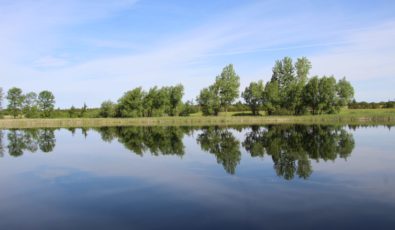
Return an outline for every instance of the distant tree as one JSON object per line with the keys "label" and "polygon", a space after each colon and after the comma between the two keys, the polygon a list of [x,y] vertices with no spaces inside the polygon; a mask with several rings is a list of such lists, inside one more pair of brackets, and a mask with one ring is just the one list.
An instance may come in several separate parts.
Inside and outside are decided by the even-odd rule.
{"label": "distant tree", "polygon": [[303,90],[302,97],[303,102],[305,106],[311,109],[311,113],[314,114],[318,114],[320,110],[320,106],[319,87],[319,80],[318,76],[314,76],[314,77],[310,79],[306,85]]}
{"label": "distant tree", "polygon": [[72,118],[76,116],[77,112],[75,107],[73,106],[72,105],[68,111],[69,117]]}
{"label": "distant tree", "polygon": [[118,104],[116,108],[116,116],[119,117],[139,117],[143,116],[143,99],[145,95],[145,94],[141,87],[139,87],[125,93],[123,97],[122,97],[118,100]]}
{"label": "distant tree", "polygon": [[14,118],[15,118],[20,115],[22,109],[24,97],[20,88],[12,87],[14,88],[9,89],[7,95],[7,99],[9,103],[7,107],[10,111]]}
{"label": "distant tree", "polygon": [[264,90],[264,86],[262,81],[257,81],[259,82],[251,82],[249,86],[245,88],[244,93],[243,91],[242,96],[247,104],[250,108],[254,116],[255,115],[259,115],[259,111],[262,107]]}
{"label": "distant tree", "polygon": [[226,113],[228,109],[228,108],[239,96],[240,77],[237,75],[232,64],[229,64],[223,68],[222,73],[218,76],[216,77],[215,86],[218,90],[218,94],[220,99],[220,103],[221,107],[224,107]]}
{"label": "distant tree", "polygon": [[266,84],[263,96],[263,104],[269,115],[271,115],[273,114],[279,109],[280,105],[280,95],[279,91],[278,82],[276,81],[271,81]]}
{"label": "distant tree", "polygon": [[337,88],[337,92],[339,99],[339,106],[346,106],[352,102],[354,95],[354,90],[351,84],[344,77],[338,81],[336,88]]}
{"label": "distant tree", "polygon": [[188,101],[184,103],[183,103],[181,107],[181,112],[180,110],[179,116],[188,116],[193,113],[197,111],[195,111],[195,105],[194,107],[193,101]]}
{"label": "distant tree", "polygon": [[306,84],[308,79],[308,75],[312,67],[311,62],[305,57],[301,57],[303,58],[298,58],[296,64],[295,62],[296,76],[297,80],[303,85],[305,85]]}
{"label": "distant tree", "polygon": [[29,92],[24,96],[23,107],[23,114],[28,118],[33,118],[38,116],[38,103],[37,94],[34,92]]}
{"label": "distant tree", "polygon": [[315,77],[311,78],[307,84],[304,88],[302,95],[303,101],[306,107],[310,109],[312,114],[333,113],[338,112],[339,108],[338,103],[338,98],[336,92],[336,81],[333,76],[329,77],[325,76],[321,78]]}
{"label": "distant tree", "polygon": [[101,104],[100,111],[99,113],[100,117],[115,117],[115,106],[116,106],[112,101],[108,100],[106,101],[105,101]]}
{"label": "distant tree", "polygon": [[184,89],[183,85],[180,84],[169,88],[169,115],[172,116],[177,116],[182,105],[182,98],[184,94]]}
{"label": "distant tree", "polygon": [[85,116],[87,111],[87,107],[88,108],[85,102],[84,103],[84,104],[80,111],[79,117],[81,117],[81,118]]}
{"label": "distant tree", "polygon": [[42,116],[45,117],[50,117],[54,109],[55,103],[55,98],[51,91],[43,90],[45,91],[40,92],[38,96],[38,106],[42,113]]}
{"label": "distant tree", "polygon": [[214,86],[210,86],[210,87],[202,89],[197,99],[198,104],[201,108],[203,115],[207,116],[208,115],[218,115],[220,108],[221,104],[220,103],[220,97],[218,94],[218,89]]}
{"label": "distant tree", "polygon": [[320,78],[319,85],[319,96],[321,113],[335,113],[339,111],[338,100],[336,92],[336,79],[332,76],[328,77],[324,76],[325,77]]}

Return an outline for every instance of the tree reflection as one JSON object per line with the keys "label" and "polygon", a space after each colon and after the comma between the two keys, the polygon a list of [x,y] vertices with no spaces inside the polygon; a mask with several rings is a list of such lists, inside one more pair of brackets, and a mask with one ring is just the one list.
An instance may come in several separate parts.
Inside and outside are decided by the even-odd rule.
{"label": "tree reflection", "polygon": [[46,153],[48,152],[52,152],[55,146],[56,142],[54,131],[55,130],[49,129],[41,129],[40,131],[39,129],[38,140],[38,144],[41,151]]}
{"label": "tree reflection", "polygon": [[159,126],[145,127],[108,127],[98,128],[97,130],[101,135],[102,139],[107,142],[111,142],[115,138],[128,149],[139,155],[143,155],[144,152],[149,152],[154,155],[177,155],[182,156],[185,152],[185,148],[183,141],[184,134],[188,133],[192,129],[185,127],[163,127]]}
{"label": "tree reflection", "polygon": [[310,159],[314,159],[318,161],[321,159],[325,161],[330,160],[334,160],[338,157],[343,158],[347,158],[351,153],[355,145],[352,134],[340,127],[335,126],[303,125],[273,125],[266,128],[254,126],[246,135],[246,137],[242,145],[253,157],[262,157],[266,154],[272,157],[277,175],[289,180],[294,178],[295,174],[302,178],[308,178],[311,174],[313,170],[311,164]]}
{"label": "tree reflection", "polygon": [[8,139],[8,144],[7,146],[9,155],[16,157],[23,155],[24,151],[35,152],[39,149],[43,152],[50,152],[54,150],[55,144],[55,139],[54,130],[50,129],[43,129],[39,130],[35,129],[29,129],[25,130],[9,130],[7,137]]}
{"label": "tree reflection", "polygon": [[202,133],[198,135],[197,140],[203,150],[215,155],[218,163],[223,165],[224,169],[230,174],[234,174],[237,166],[240,161],[241,155],[239,142],[228,129],[217,127],[207,127],[202,129]]}
{"label": "tree reflection", "polygon": [[[287,180],[291,180],[296,176],[306,179],[313,173],[311,160],[332,160],[349,157],[355,145],[353,135],[341,127],[336,126],[304,125],[271,125],[266,127],[254,126],[248,129],[242,145],[252,157],[261,157],[268,156],[273,160],[275,173]],[[200,129],[191,127],[163,127],[159,126],[143,127],[130,126],[132,127],[109,127],[95,128],[100,134],[103,141],[108,142],[116,140],[125,146],[124,147],[141,156],[148,152],[155,156],[162,155],[175,155],[182,156],[186,153],[183,141],[185,135],[190,135],[195,130],[200,130],[196,140],[202,150],[212,154],[216,157],[217,163],[222,165],[226,172],[230,174],[235,174],[236,168],[240,162],[241,158],[240,141],[233,135],[233,131],[243,131],[240,127],[233,129],[217,127],[205,127]],[[6,148],[11,156],[17,157],[23,155],[24,151],[35,152],[39,149],[43,152],[50,152],[54,150],[56,142],[54,129],[29,129],[25,130],[10,130],[6,132],[8,140]],[[3,132],[0,130],[0,155],[4,153],[3,140]],[[90,129],[81,129],[82,134],[86,137]],[[69,129],[73,134],[76,129]]]}

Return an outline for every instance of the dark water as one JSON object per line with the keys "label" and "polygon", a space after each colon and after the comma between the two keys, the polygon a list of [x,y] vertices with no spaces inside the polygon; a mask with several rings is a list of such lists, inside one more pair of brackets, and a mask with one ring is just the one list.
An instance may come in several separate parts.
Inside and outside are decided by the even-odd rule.
{"label": "dark water", "polygon": [[395,132],[389,127],[382,126],[376,127],[300,126],[237,127],[231,128],[207,127],[203,128],[149,127],[131,127],[87,129],[2,130],[0,138],[0,229],[395,229]]}

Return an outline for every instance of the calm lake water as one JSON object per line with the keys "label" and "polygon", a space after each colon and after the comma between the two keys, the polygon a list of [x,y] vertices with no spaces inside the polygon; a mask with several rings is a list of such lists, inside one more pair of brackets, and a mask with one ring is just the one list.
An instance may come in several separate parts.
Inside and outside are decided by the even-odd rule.
{"label": "calm lake water", "polygon": [[278,125],[274,126],[232,127],[228,128],[212,127],[197,128],[187,127],[132,127],[77,129],[2,130],[0,138],[0,229],[302,229],[395,229],[395,131],[389,127],[383,126],[374,127]]}

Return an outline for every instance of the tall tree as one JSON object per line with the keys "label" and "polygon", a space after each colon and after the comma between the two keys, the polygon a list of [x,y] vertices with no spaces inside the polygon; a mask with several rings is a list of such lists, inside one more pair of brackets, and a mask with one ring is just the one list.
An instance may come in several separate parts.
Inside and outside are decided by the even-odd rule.
{"label": "tall tree", "polygon": [[351,84],[344,77],[338,81],[336,88],[337,88],[337,92],[339,99],[339,106],[347,106],[353,100],[354,94],[354,90]]}
{"label": "tall tree", "polygon": [[304,105],[310,108],[312,114],[314,115],[319,113],[320,109],[320,105],[319,88],[319,80],[318,76],[313,76],[315,77],[311,78],[303,89],[302,98]]}
{"label": "tall tree", "polygon": [[321,113],[335,113],[339,111],[338,100],[336,92],[336,79],[332,76],[329,77],[325,76],[321,78],[320,77],[319,86],[319,93]]}
{"label": "tall tree", "polygon": [[262,81],[257,81],[259,82],[251,82],[249,86],[245,88],[244,93],[243,91],[242,96],[247,104],[250,108],[254,116],[255,115],[259,115],[259,110],[260,110],[262,106],[264,90],[264,86]]}
{"label": "tall tree", "polygon": [[7,94],[7,98],[8,102],[9,103],[7,107],[10,111],[14,118],[15,118],[20,115],[22,109],[24,97],[20,88],[12,87],[14,88],[9,89]]}
{"label": "tall tree", "polygon": [[218,94],[218,89],[214,86],[210,86],[210,87],[202,89],[197,99],[197,102],[201,108],[203,115],[207,116],[208,115],[218,115],[218,114],[220,110],[220,98]]}
{"label": "tall tree", "polygon": [[37,94],[34,92],[29,92],[24,96],[23,107],[23,114],[28,118],[30,118],[37,117],[38,113],[38,103]]}
{"label": "tall tree", "polygon": [[40,92],[38,96],[38,106],[42,113],[42,116],[45,117],[50,117],[52,112],[53,112],[55,105],[55,98],[51,91],[45,90],[41,92]]}
{"label": "tall tree", "polygon": [[115,108],[116,106],[112,101],[108,100],[106,101],[105,101],[101,104],[100,111],[99,113],[100,117],[114,117],[115,115]]}
{"label": "tall tree", "polygon": [[145,95],[145,94],[141,87],[139,87],[127,92],[118,100],[118,104],[116,110],[116,116],[119,117],[139,117],[143,116],[143,99]]}
{"label": "tall tree", "polygon": [[295,64],[296,74],[297,80],[303,85],[305,85],[306,84],[308,79],[308,75],[312,67],[311,62],[305,57],[301,57],[303,58],[298,58]]}
{"label": "tall tree", "polygon": [[271,115],[280,108],[280,100],[281,99],[279,91],[278,82],[276,81],[269,81],[265,86],[265,88],[263,96],[263,104],[269,115]]}
{"label": "tall tree", "polygon": [[169,115],[172,116],[177,116],[182,105],[182,98],[184,94],[184,89],[183,85],[179,84],[175,86],[169,88],[169,110],[170,108]]}
{"label": "tall tree", "polygon": [[222,73],[218,76],[216,78],[215,84],[218,89],[218,91],[220,99],[220,105],[225,108],[225,112],[227,112],[228,108],[239,96],[240,77],[237,75],[232,64],[230,64],[223,68]]}

